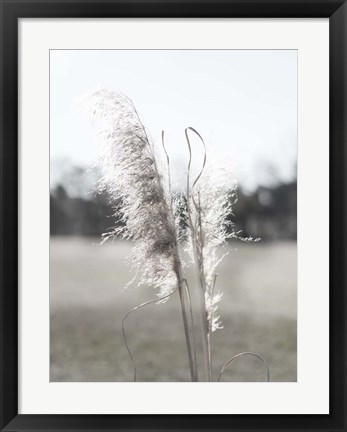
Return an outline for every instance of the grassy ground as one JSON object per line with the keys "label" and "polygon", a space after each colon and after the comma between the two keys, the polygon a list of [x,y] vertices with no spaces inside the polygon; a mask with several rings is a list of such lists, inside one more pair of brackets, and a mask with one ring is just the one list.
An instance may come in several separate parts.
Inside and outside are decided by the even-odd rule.
{"label": "grassy ground", "polygon": [[[123,289],[124,285],[132,278],[124,259],[131,249],[127,242],[117,242],[96,246],[97,239],[83,238],[52,238],[51,243],[50,287],[51,312],[50,329],[51,369],[51,381],[132,381],[133,371],[121,334],[121,319],[131,308],[144,301],[154,298],[150,289],[136,288]],[[224,329],[214,332],[212,339],[214,377],[229,357],[243,351],[253,351],[265,357],[270,365],[272,381],[296,381],[296,290],[297,286],[296,243],[264,243],[252,245],[237,243],[237,250],[230,253],[219,267],[218,283],[224,293],[220,308]],[[138,381],[190,381],[181,313],[177,294],[163,305],[151,305],[131,315],[127,323],[128,342],[132,350],[138,371]],[[265,371],[259,360],[244,357],[231,364],[223,376],[222,381],[264,381]],[[198,359],[201,359],[201,348],[198,344]]]}

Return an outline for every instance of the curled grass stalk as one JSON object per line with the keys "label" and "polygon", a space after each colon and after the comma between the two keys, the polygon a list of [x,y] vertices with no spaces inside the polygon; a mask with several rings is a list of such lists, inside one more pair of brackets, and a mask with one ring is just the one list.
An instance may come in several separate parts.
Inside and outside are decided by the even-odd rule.
{"label": "curled grass stalk", "polygon": [[270,382],[270,369],[267,362],[266,361],[263,357],[255,353],[251,352],[242,352],[232,357],[224,364],[219,373],[219,375],[216,381],[219,382],[224,372],[228,365],[238,358],[246,355],[253,356],[259,359],[263,362],[266,369],[267,378],[267,382]]}
{"label": "curled grass stalk", "polygon": [[[173,228],[175,241],[174,248],[175,263],[174,268],[177,276],[178,286],[181,308],[186,340],[191,378],[192,381],[197,381],[198,379],[197,365],[195,344],[194,337],[194,326],[190,295],[187,280],[182,277],[182,266],[178,246],[178,234],[175,226],[172,201],[171,181],[170,164],[170,159],[165,145],[164,132],[162,130],[162,146],[166,156],[168,183],[168,192],[170,199],[170,215]],[[189,315],[188,316],[187,307],[183,290],[183,284],[185,285],[189,311]]]}
{"label": "curled grass stalk", "polygon": [[[207,314],[205,298],[206,286],[203,269],[202,248],[202,238],[198,239],[198,235],[195,228],[192,218],[190,202],[191,198],[194,205],[198,209],[197,205],[192,194],[192,191],[203,173],[206,163],[206,146],[204,141],[200,134],[192,127],[185,128],[185,135],[189,153],[189,158],[187,172],[187,208],[188,218],[192,241],[194,258],[198,269],[199,278],[201,289],[199,289],[201,323],[202,327],[202,335],[204,358],[204,365],[206,376],[208,381],[212,381],[211,352],[211,346],[210,342],[208,318]],[[188,131],[191,131],[199,137],[204,147],[204,156],[202,168],[190,187],[190,177],[192,158],[192,151]]]}
{"label": "curled grass stalk", "polygon": [[157,303],[162,301],[167,300],[178,290],[178,286],[175,290],[168,294],[159,298],[145,302],[136,306],[126,313],[122,320],[122,331],[123,337],[125,344],[127,350],[134,370],[133,381],[136,382],[137,376],[137,369],[135,365],[134,359],[127,340],[125,329],[125,323],[127,319],[131,314],[140,309],[146,306],[153,304],[157,304]]}

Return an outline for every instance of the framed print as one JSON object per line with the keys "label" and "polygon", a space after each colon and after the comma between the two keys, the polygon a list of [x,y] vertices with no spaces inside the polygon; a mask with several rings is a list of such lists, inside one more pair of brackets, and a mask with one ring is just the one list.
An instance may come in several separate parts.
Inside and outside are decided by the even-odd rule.
{"label": "framed print", "polygon": [[210,2],[105,2],[1,1],[2,56],[1,173],[1,430],[228,430],[345,431],[346,371],[345,239],[346,59],[346,5],[344,1]]}

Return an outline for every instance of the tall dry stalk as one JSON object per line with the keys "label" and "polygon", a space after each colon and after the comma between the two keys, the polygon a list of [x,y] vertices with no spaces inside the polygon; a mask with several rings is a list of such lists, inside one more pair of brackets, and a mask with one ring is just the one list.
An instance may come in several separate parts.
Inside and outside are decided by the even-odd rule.
{"label": "tall dry stalk", "polygon": [[[220,167],[206,166],[206,148],[203,138],[194,128],[189,127],[184,130],[189,151],[189,159],[187,177],[188,218],[192,246],[191,253],[196,264],[200,283],[200,312],[202,323],[205,373],[208,381],[213,381],[212,368],[211,335],[215,330],[222,328],[220,318],[218,314],[218,304],[222,297],[222,293],[216,289],[217,267],[228,252],[227,241],[235,235],[230,217],[233,205],[236,201],[236,185],[232,180],[229,173],[223,171]],[[191,180],[192,149],[189,132],[193,133],[198,136],[204,149],[204,157],[201,169],[196,178]],[[219,252],[224,248],[224,254]]]}
{"label": "tall dry stalk", "polygon": [[[184,242],[190,245],[189,249],[197,270],[199,282],[200,312],[206,381],[213,381],[212,362],[211,335],[216,330],[222,328],[217,306],[223,294],[216,288],[217,266],[228,252],[227,239],[240,237],[234,230],[230,217],[233,205],[236,201],[236,184],[231,181],[229,173],[206,165],[206,146],[200,134],[192,127],[186,128],[185,135],[189,151],[186,194],[183,198],[175,198],[171,189],[170,159],[165,147],[163,131],[162,144],[166,159],[166,167],[161,163],[157,151],[144,126],[132,101],[123,94],[106,89],[101,89],[90,95],[87,100],[95,119],[100,127],[100,134],[103,140],[103,148],[99,161],[103,169],[103,176],[100,182],[100,190],[107,190],[111,201],[115,206],[115,214],[118,218],[121,209],[123,225],[104,235],[104,240],[114,236],[120,236],[132,240],[134,245],[130,257],[132,264],[136,271],[136,278],[138,285],[146,285],[154,287],[158,297],[135,307],[123,318],[122,325],[124,338],[134,369],[134,380],[136,380],[136,367],[126,338],[124,324],[127,317],[135,311],[152,303],[165,303],[177,290],[179,294],[187,348],[191,380],[199,381],[197,366],[195,342],[195,330],[188,282],[183,273],[182,261],[179,250],[179,243]],[[195,178],[191,178],[192,150],[189,133],[193,133],[199,138],[204,149],[204,157],[200,172]],[[222,368],[218,377],[219,381],[226,367],[237,358],[246,355],[253,355],[263,360],[267,367],[265,360],[257,354],[247,352],[231,357]],[[182,229],[181,224],[182,213],[187,221],[187,229]],[[253,242],[252,238],[240,239]]]}
{"label": "tall dry stalk", "polygon": [[108,192],[111,203],[117,203],[115,217],[119,216],[119,200],[121,200],[121,209],[123,226],[115,228],[104,236],[104,240],[119,235],[126,239],[131,239],[134,245],[132,249],[130,259],[136,271],[138,285],[147,285],[153,287],[157,292],[158,297],[157,302],[165,302],[177,287],[179,292],[191,375],[191,379],[195,381],[197,376],[188,305],[187,306],[182,266],[178,246],[176,229],[172,212],[170,192],[162,180],[166,176],[160,169],[154,145],[150,139],[131,100],[123,94],[106,89],[101,89],[90,95],[85,102],[90,106],[94,119],[99,123],[103,144],[99,162],[103,170],[103,176],[100,182],[100,189]]}

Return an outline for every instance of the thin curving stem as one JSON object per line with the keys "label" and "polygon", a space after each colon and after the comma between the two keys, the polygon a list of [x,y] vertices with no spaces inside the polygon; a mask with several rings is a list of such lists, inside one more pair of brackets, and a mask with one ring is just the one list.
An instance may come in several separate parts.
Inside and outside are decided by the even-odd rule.
{"label": "thin curving stem", "polygon": [[[199,210],[197,205],[191,192],[200,178],[204,170],[206,163],[206,146],[204,141],[200,134],[192,127],[185,128],[185,133],[189,154],[189,159],[187,171],[187,210],[192,239],[195,262],[197,263],[198,267],[199,280],[202,289],[198,289],[200,301],[200,311],[202,331],[202,338],[204,357],[204,363],[205,373],[208,381],[212,381],[211,356],[209,329],[205,297],[206,283],[202,269],[202,262],[200,254],[198,250],[197,241],[197,234],[192,219],[190,201],[191,198],[195,209]],[[204,157],[202,167],[198,175],[190,187],[190,176],[192,157],[191,143],[190,142],[188,131],[194,132],[200,139],[204,148]]]}
{"label": "thin curving stem", "polygon": [[164,130],[162,130],[162,136],[161,134],[162,142],[162,146],[166,156],[167,163],[168,179],[168,183],[169,193],[171,193],[171,181],[170,164],[170,159],[166,149],[164,138]]}
{"label": "thin curving stem", "polygon": [[158,299],[147,301],[133,308],[123,317],[122,322],[122,332],[124,341],[134,370],[134,377],[133,381],[136,382],[137,372],[137,370],[135,364],[134,359],[128,344],[127,339],[125,332],[125,322],[128,317],[134,312],[137,310],[141,309],[141,308],[151,304],[157,303],[170,297],[178,290],[177,286],[172,292],[164,296],[158,298]]}
{"label": "thin curving stem", "polygon": [[204,170],[206,163],[207,156],[206,151],[206,146],[204,141],[202,137],[195,129],[191,127],[187,127],[185,130],[185,134],[188,147],[189,151],[189,156],[188,169],[187,180],[188,184],[187,185],[187,189],[189,189],[190,171],[191,167],[192,155],[191,146],[188,132],[189,130],[195,133],[200,139],[203,145],[204,149],[204,158],[203,162],[202,167],[198,175],[194,181],[191,189],[193,189],[197,182],[200,178]]}
{"label": "thin curving stem", "polygon": [[264,364],[266,368],[267,374],[267,382],[270,382],[270,369],[267,362],[266,361],[263,357],[255,353],[251,352],[242,352],[230,358],[224,365],[220,371],[218,378],[217,377],[217,382],[219,382],[221,377],[225,370],[228,365],[236,359],[242,356],[248,355],[256,357],[263,361]]}

